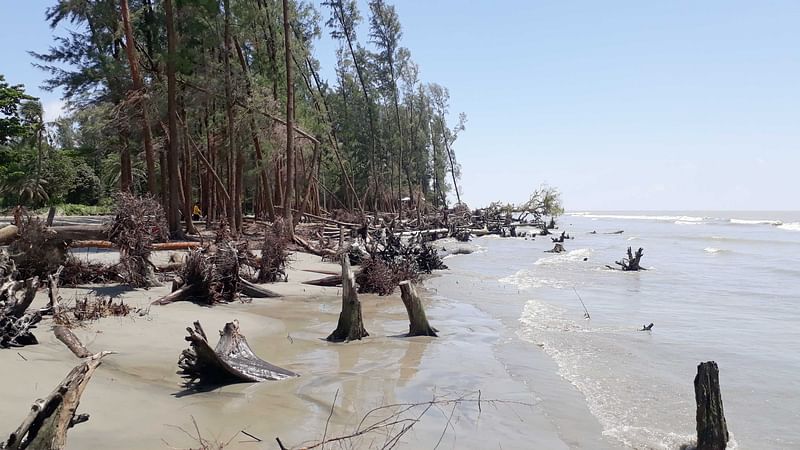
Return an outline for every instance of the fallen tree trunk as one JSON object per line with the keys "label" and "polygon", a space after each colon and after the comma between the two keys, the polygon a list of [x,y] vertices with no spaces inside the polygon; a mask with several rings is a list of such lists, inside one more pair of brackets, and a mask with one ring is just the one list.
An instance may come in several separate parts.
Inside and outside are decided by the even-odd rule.
{"label": "fallen tree trunk", "polygon": [[5,245],[17,238],[19,228],[15,225],[8,225],[0,229],[0,245]]}
{"label": "fallen tree trunk", "polygon": [[321,278],[302,282],[302,284],[325,287],[336,287],[342,284],[342,275],[331,275],[326,277]]}
{"label": "fallen tree trunk", "polygon": [[729,437],[723,407],[719,383],[719,370],[715,361],[699,363],[694,381],[695,396],[697,408],[696,413],[697,441],[696,450],[722,450],[726,448]]}
{"label": "fallen tree trunk", "polygon": [[53,329],[55,336],[70,349],[75,356],[82,359],[92,356],[92,354],[81,342],[69,328],[63,325],[56,325]]}
{"label": "fallen tree trunk", "polygon": [[90,357],[70,371],[66,377],[48,397],[35,401],[28,415],[19,426],[0,447],[7,449],[19,450],[26,449],[38,449],[59,450],[64,448],[66,444],[67,432],[72,426],[89,420],[89,414],[76,414],[80,398],[96,368],[100,365],[102,358],[112,352],[101,352]]}
{"label": "fallen tree trunk", "polygon": [[437,330],[430,325],[427,319],[423,304],[410,281],[404,281],[399,284],[401,291],[401,298],[407,311],[409,319],[409,333],[405,336],[430,336],[437,337]]}
{"label": "fallen tree trunk", "polygon": [[275,292],[262,287],[248,281],[240,277],[239,282],[239,292],[249,297],[256,298],[274,298],[281,297],[281,295]]}
{"label": "fallen tree trunk", "polygon": [[272,380],[278,380],[300,376],[293,372],[273,365],[257,357],[250,348],[244,335],[240,334],[238,320],[226,324],[224,330],[220,332],[220,338],[215,348],[211,348],[205,333],[198,321],[193,322],[194,329],[187,327],[188,336],[184,339],[190,343],[190,347],[181,353],[178,363],[180,369],[178,373],[187,379],[186,385],[197,383],[258,382]]}
{"label": "fallen tree trunk", "polygon": [[355,276],[350,268],[349,256],[346,254],[341,258],[342,272],[341,278],[343,283],[342,296],[342,308],[336,328],[327,338],[328,341],[337,342],[358,340],[369,335],[365,329],[363,323],[361,305],[359,300],[355,283]]}
{"label": "fallen tree trunk", "polygon": [[[186,241],[172,241],[174,242],[156,243],[152,244],[152,250],[155,251],[182,250],[197,248],[201,246],[200,242]],[[75,248],[116,248],[112,242],[105,240],[75,240],[70,243],[70,247]]]}

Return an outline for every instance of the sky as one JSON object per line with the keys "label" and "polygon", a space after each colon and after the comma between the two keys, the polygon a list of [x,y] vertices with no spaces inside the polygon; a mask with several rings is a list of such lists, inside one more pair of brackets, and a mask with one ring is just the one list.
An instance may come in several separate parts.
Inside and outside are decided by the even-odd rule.
{"label": "sky", "polygon": [[[543,182],[560,189],[567,210],[800,210],[800,1],[741,1],[737,0],[675,1],[580,1],[560,2],[529,0],[396,0],[395,4],[403,27],[403,42],[419,65],[421,80],[445,85],[450,91],[452,123],[459,112],[467,113],[467,127],[454,146],[463,174],[460,183],[463,200],[474,208],[496,200],[520,203]],[[53,0],[0,0],[0,71],[10,83],[25,83],[28,92],[41,98],[50,119],[60,113],[59,93],[42,92],[38,87],[45,75],[32,66],[27,50],[45,51],[53,37],[44,19],[44,10]],[[330,76],[336,45],[326,37],[317,43],[315,53]],[[362,16],[367,17],[366,1],[360,1]],[[369,38],[363,26],[358,39]],[[328,10],[319,7],[325,19]]]}

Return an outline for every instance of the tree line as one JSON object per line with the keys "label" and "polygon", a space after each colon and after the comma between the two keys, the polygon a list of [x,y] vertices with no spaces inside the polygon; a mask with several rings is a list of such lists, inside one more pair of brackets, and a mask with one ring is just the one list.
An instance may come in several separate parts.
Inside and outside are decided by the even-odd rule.
{"label": "tree line", "polygon": [[[335,211],[403,213],[404,207],[426,211],[446,207],[451,189],[460,204],[459,169],[453,146],[467,119],[461,113],[456,124],[448,124],[449,98],[447,88],[420,80],[420,69],[402,43],[402,28],[395,8],[384,0],[368,1],[367,36],[357,34],[365,20],[355,0],[327,0],[317,5],[297,0],[59,0],[45,12],[53,30],[65,23],[75,30],[57,37],[48,52],[32,53],[39,67],[49,73],[44,88],[62,90],[71,112],[50,125],[44,122],[41,105],[20,87],[0,80],[0,186],[3,204],[103,203],[115,190],[154,195],[164,205],[172,234],[194,230],[189,216],[196,202],[210,221],[227,220],[234,234],[240,230],[245,213],[272,220],[279,216],[295,219],[297,212]],[[337,42],[335,80],[325,79],[313,47],[325,32]]]}

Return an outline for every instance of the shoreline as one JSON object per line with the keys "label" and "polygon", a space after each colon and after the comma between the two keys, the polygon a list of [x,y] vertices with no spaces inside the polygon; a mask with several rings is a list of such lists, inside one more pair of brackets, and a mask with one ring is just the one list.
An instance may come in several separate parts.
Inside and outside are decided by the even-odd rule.
{"label": "shoreline", "polygon": [[[321,438],[333,398],[337,397],[327,436],[346,435],[368,410],[385,404],[415,402],[467,395],[479,390],[484,400],[497,399],[534,405],[498,404],[490,412],[477,413],[474,403],[462,402],[449,426],[443,410],[430,410],[399,447],[412,448],[442,441],[442,445],[459,446],[458,442],[505,448],[569,448],[542,403],[553,403],[527,386],[540,384],[534,380],[513,378],[497,354],[506,333],[500,321],[466,301],[458,301],[431,294],[430,285],[453,276],[450,272],[425,279],[423,298],[431,323],[441,331],[440,338],[398,338],[408,327],[406,312],[397,292],[390,296],[361,295],[365,326],[371,335],[361,341],[340,344],[325,343],[324,338],[335,326],[341,303],[341,288],[318,287],[299,284],[319,276],[303,269],[336,270],[339,265],[321,262],[318,256],[295,252],[288,282],[267,285],[285,297],[206,307],[187,302],[150,307],[148,315],[103,318],[74,331],[91,351],[114,350],[120,353],[106,358],[86,390],[79,409],[91,415],[90,421],[70,430],[68,448],[106,447],[138,449],[175,447],[184,448],[196,444],[182,429],[193,434],[195,420],[204,438],[232,442],[225,448],[274,448],[274,437],[279,437],[288,447]],[[214,344],[217,330],[230,320],[239,319],[241,330],[255,352],[269,362],[301,374],[300,378],[273,382],[228,385],[205,393],[182,393],[176,364],[179,353],[188,345],[182,338],[193,320],[200,320]],[[78,360],[51,333],[49,318],[34,331],[41,344],[1,352],[0,394],[6,406],[0,413],[0,427],[13,430],[35,399],[47,394]],[[170,291],[166,283],[160,288],[128,290],[119,286],[97,286],[90,289],[61,288],[61,296],[68,302],[88,293],[118,296],[134,307],[146,308],[150,301]],[[109,258],[116,252],[77,252],[76,257]],[[263,440],[259,443],[243,434],[240,429]],[[43,302],[47,292],[39,292],[36,302]],[[160,252],[154,260],[167,258],[169,252]]]}

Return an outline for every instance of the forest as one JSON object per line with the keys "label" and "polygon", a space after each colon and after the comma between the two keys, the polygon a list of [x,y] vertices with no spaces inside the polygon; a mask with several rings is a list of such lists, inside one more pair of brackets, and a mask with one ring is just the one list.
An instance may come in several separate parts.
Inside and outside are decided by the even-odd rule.
{"label": "forest", "polygon": [[[57,35],[48,52],[31,52],[36,66],[47,73],[44,89],[62,91],[69,112],[53,122],[45,122],[42,104],[12,80],[0,79],[0,207],[7,209],[21,204],[30,210],[58,204],[62,213],[101,213],[110,211],[116,191],[156,197],[164,207],[171,235],[194,231],[190,213],[197,205],[208,222],[227,221],[233,234],[240,230],[245,214],[272,221],[278,216],[293,217],[343,210],[361,215],[369,211],[402,214],[405,207],[423,213],[447,208],[449,202],[461,202],[458,184],[460,169],[453,146],[465,125],[465,114],[450,124],[448,88],[421,80],[421,70],[402,43],[402,27],[395,7],[383,0],[370,0],[366,11],[360,11],[356,0],[329,0],[316,4],[283,0],[59,0],[43,12]],[[314,47],[326,33],[337,43],[335,79],[326,79]]]}

